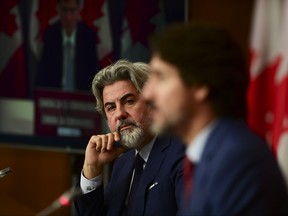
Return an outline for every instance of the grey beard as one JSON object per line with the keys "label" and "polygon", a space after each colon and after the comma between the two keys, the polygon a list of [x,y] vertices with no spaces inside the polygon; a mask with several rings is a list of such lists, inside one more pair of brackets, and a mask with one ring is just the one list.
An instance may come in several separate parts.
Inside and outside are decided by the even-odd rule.
{"label": "grey beard", "polygon": [[143,140],[143,129],[141,127],[137,126],[136,126],[131,129],[124,130],[120,132],[121,137],[121,141],[122,145],[123,145],[129,148],[136,148],[140,145]]}

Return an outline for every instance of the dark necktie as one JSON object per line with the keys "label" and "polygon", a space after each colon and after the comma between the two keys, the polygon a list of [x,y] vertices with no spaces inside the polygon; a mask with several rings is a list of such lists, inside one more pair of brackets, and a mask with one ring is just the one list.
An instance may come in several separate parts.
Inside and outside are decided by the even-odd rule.
{"label": "dark necktie", "polygon": [[185,187],[184,192],[184,196],[185,204],[188,205],[191,198],[192,190],[193,178],[193,174],[194,166],[192,162],[185,156],[184,161],[184,185]]}
{"label": "dark necktie", "polygon": [[128,199],[127,210],[127,215],[132,215],[132,211],[135,204],[135,199],[136,193],[140,180],[143,170],[143,165],[145,161],[143,159],[138,153],[135,158],[134,163],[134,175],[132,184],[129,195]]}

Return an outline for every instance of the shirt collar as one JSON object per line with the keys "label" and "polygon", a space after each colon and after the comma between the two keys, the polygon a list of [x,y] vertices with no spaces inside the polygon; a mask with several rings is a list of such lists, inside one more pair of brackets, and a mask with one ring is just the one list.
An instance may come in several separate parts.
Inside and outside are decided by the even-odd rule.
{"label": "shirt collar", "polygon": [[[142,157],[145,162],[146,163],[147,163],[150,153],[155,142],[156,138],[156,135],[151,141],[142,148],[139,152],[140,156]],[[135,154],[139,153],[137,152],[139,151],[135,150]]]}
{"label": "shirt collar", "polygon": [[212,131],[215,127],[216,123],[216,121],[213,121],[200,131],[196,136],[190,143],[187,149],[186,150],[186,154],[190,161],[194,162],[192,163],[197,163],[200,161],[202,154],[207,142],[207,140]]}
{"label": "shirt collar", "polygon": [[76,28],[75,28],[72,33],[71,36],[68,37],[64,29],[62,29],[62,34],[63,42],[64,46],[69,40],[73,46],[74,44],[75,46],[76,34]]}

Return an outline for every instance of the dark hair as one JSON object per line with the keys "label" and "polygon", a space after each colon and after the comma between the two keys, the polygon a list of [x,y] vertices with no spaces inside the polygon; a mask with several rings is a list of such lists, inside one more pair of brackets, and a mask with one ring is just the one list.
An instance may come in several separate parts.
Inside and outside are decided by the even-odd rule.
{"label": "dark hair", "polygon": [[160,58],[172,64],[178,68],[184,83],[188,86],[206,86],[210,89],[208,98],[215,113],[221,116],[229,116],[245,118],[247,114],[246,93],[249,80],[247,66],[242,51],[232,39],[230,35],[222,29],[210,26],[190,23],[191,24],[174,24],[168,27],[159,33],[150,37],[150,46],[152,50],[152,54],[158,54]]}

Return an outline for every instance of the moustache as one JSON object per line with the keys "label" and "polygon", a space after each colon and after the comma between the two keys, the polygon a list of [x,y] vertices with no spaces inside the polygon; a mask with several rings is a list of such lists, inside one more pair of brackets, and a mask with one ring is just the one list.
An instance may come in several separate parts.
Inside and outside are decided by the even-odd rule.
{"label": "moustache", "polygon": [[135,122],[131,120],[127,120],[127,119],[125,120],[119,120],[119,122],[117,124],[116,131],[120,133],[121,129],[122,128],[126,126],[131,126],[138,127],[138,124]]}

